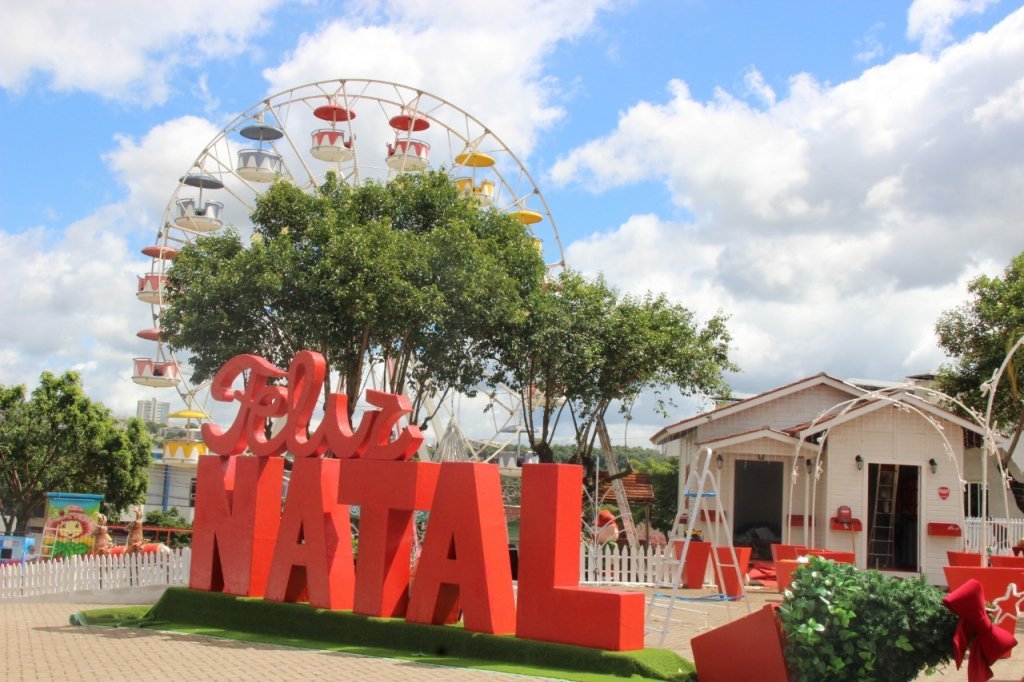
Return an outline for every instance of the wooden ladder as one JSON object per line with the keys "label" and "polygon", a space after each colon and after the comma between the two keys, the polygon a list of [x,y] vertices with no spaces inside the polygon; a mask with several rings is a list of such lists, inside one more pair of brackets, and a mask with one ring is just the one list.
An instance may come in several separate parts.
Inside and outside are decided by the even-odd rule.
{"label": "wooden ladder", "polygon": [[604,420],[598,419],[596,429],[605,458],[607,469],[623,526],[629,547],[635,551],[638,547],[638,539],[632,514],[616,458]]}
{"label": "wooden ladder", "polygon": [[876,476],[875,502],[871,522],[868,547],[868,567],[876,569],[893,568],[895,561],[895,522],[898,482],[898,465],[880,465]]}

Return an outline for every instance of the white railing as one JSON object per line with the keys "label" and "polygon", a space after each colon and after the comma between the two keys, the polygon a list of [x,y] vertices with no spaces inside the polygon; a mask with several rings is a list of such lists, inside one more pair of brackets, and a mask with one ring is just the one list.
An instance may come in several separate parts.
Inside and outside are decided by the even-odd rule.
{"label": "white railing", "polygon": [[189,547],[170,551],[114,556],[79,556],[59,560],[30,562],[0,566],[0,600],[6,599],[83,591],[166,585],[187,585],[191,552]]}
{"label": "white railing", "polygon": [[585,543],[581,546],[580,561],[580,581],[587,583],[654,584],[669,576],[663,576],[662,572],[672,568],[664,565],[665,548],[641,547],[632,552],[628,546],[618,547],[612,544],[596,548]]}
{"label": "white railing", "polygon": [[988,542],[983,544],[982,527],[983,519],[974,517],[966,517],[963,539],[965,548],[969,551],[981,551],[982,547],[986,545],[990,548],[992,554],[1012,554],[1012,548],[1019,540],[1024,539],[1024,519],[1012,518],[989,518],[986,522]]}

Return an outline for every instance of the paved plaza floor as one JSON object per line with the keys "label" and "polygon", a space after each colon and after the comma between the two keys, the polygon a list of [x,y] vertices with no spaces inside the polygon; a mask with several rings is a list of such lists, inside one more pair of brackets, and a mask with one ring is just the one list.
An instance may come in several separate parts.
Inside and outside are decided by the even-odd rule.
{"label": "paved plaza floor", "polygon": [[[164,680],[261,680],[381,680],[462,682],[471,680],[512,681],[527,679],[522,676],[426,665],[410,662],[230,641],[198,636],[126,628],[117,629],[69,626],[69,616],[76,611],[111,606],[67,601],[39,600],[0,603],[0,680],[74,680],[102,682]],[[685,622],[672,626],[663,646],[691,659],[690,639],[697,634],[747,612],[742,602],[727,607],[715,603],[685,602],[686,611],[676,612]],[[995,681],[1024,680],[1024,645],[1016,647],[1011,658],[994,665]],[[937,675],[918,679],[945,682],[966,680],[966,668],[958,672],[952,666]],[[782,598],[776,593],[750,591],[749,601],[752,609]],[[650,633],[646,645],[658,646],[658,636]],[[1024,644],[1024,629],[1018,629],[1018,637]]]}

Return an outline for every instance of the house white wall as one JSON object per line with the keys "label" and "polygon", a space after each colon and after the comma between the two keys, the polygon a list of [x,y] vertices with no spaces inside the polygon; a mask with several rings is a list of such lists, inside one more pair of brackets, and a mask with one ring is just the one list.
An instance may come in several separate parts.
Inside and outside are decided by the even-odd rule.
{"label": "house white wall", "polygon": [[[963,527],[963,500],[958,471],[962,470],[964,453],[961,427],[946,420],[937,420],[942,427],[941,433],[919,414],[887,404],[871,413],[833,428],[828,435],[828,466],[826,487],[817,493],[822,500],[819,515],[824,521],[833,516],[840,505],[849,505],[854,517],[862,521],[864,530],[855,536],[858,567],[867,567],[867,531],[872,511],[867,508],[870,464],[894,464],[919,467],[918,515],[919,521],[918,556],[921,569],[929,581],[936,584],[946,583],[942,568],[947,562],[946,551],[960,549],[960,538],[927,535],[927,523],[956,524]],[[821,546],[846,551],[851,547],[849,533],[831,530],[823,523],[820,534]],[[859,454],[865,459],[863,471],[856,468],[855,457]],[[931,458],[937,460],[937,472],[933,474],[928,463]],[[938,493],[943,486],[949,493],[944,501]],[[943,436],[947,439],[953,458],[949,458]]]}
{"label": "house white wall", "polygon": [[[860,567],[866,567],[870,518],[868,477],[872,464],[893,464],[918,467],[918,564],[929,582],[945,584],[942,568],[947,562],[946,551],[961,549],[961,538],[928,534],[928,523],[963,525],[963,490],[960,481],[981,482],[980,450],[964,448],[964,427],[953,418],[931,413],[931,422],[912,409],[900,409],[886,401],[864,408],[829,430],[817,482],[805,493],[804,458],[813,458],[818,446],[808,444],[796,458],[793,446],[767,436],[753,436],[749,433],[765,427],[779,430],[792,429],[825,414],[839,412],[836,406],[849,400],[851,394],[827,384],[819,384],[730,413],[712,412],[686,432],[663,446],[667,455],[681,457],[681,478],[706,441],[725,458],[721,471],[712,466],[720,485],[721,505],[729,513],[735,503],[733,482],[736,462],[760,457],[784,462],[783,514],[804,515],[806,499],[814,519],[813,546],[845,551],[855,550]],[[858,533],[830,529],[830,521],[840,505],[848,505],[863,527]],[[1004,514],[995,467],[990,465],[990,513],[999,516]],[[791,543],[804,544],[804,528],[791,526]],[[858,471],[855,459],[858,454],[864,458],[864,468]],[[928,462],[933,458],[937,463],[937,472],[933,474]],[[1010,515],[1022,516],[1011,501]],[[724,447],[721,442],[730,436],[733,444]]]}

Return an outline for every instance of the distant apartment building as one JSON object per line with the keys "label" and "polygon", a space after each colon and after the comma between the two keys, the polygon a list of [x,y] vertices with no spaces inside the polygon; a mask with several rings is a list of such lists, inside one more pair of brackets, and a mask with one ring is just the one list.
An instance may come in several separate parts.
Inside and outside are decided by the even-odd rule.
{"label": "distant apartment building", "polygon": [[139,400],[137,403],[137,417],[144,421],[158,423],[167,423],[171,403],[159,401],[155,398],[147,400]]}

